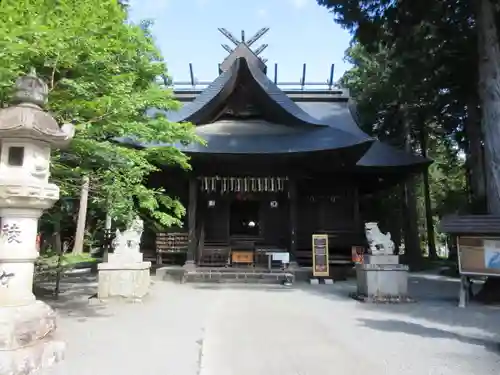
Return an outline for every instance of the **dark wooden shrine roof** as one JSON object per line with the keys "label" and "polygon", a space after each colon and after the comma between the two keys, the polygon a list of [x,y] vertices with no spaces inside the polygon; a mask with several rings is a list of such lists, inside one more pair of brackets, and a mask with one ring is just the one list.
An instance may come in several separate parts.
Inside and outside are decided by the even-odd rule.
{"label": "dark wooden shrine roof", "polygon": [[[303,92],[292,95],[283,91],[268,78],[259,65],[243,56],[235,59],[230,67],[205,89],[198,93],[179,92],[175,93],[184,104],[178,111],[172,112],[151,111],[152,116],[159,112],[174,122],[190,122],[196,125],[196,133],[206,140],[207,145],[194,144],[174,145],[186,153],[199,154],[280,154],[324,152],[330,150],[348,150],[357,162],[355,167],[361,170],[371,170],[379,172],[381,168],[387,172],[417,170],[428,165],[430,160],[399,150],[375,140],[362,131],[356,122],[352,102],[344,95],[331,96],[324,92],[322,96],[311,93]],[[260,111],[256,118],[229,117],[223,115],[228,103],[242,86],[246,89],[244,96]],[[159,147],[159,143],[138,144],[131,138],[119,138],[118,142],[131,144],[141,147]]]}
{"label": "dark wooden shrine roof", "polygon": [[460,235],[476,234],[485,235],[500,235],[500,216],[490,215],[451,215],[443,218],[440,223],[439,230],[445,233]]}
{"label": "dark wooden shrine roof", "polygon": [[[258,98],[259,104],[268,120],[280,124],[285,124],[289,126],[322,127],[342,130],[337,124],[313,117],[299,106],[281,90],[255,65],[248,63],[246,59],[241,57],[236,59],[230,69],[224,72],[207,88],[190,103],[182,107],[179,111],[166,113],[167,117],[174,122],[189,122],[200,125],[212,122],[229,98],[243,81],[247,84],[253,95]],[[371,141],[370,137],[366,134],[348,130],[347,133],[357,137],[359,141]]]}

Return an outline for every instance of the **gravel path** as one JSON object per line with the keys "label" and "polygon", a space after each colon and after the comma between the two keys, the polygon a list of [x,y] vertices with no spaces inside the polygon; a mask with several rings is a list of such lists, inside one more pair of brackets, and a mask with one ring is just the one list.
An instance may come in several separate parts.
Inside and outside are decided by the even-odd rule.
{"label": "gravel path", "polygon": [[430,276],[414,278],[411,283],[412,295],[420,299],[417,304],[376,306],[356,302],[346,297],[353,287],[351,282],[316,286],[298,285],[291,289],[268,286],[178,284],[159,282],[153,286],[150,298],[142,303],[119,303],[105,305],[91,305],[79,296],[93,294],[96,285],[75,286],[57,303],[61,315],[59,333],[68,343],[66,360],[43,375],[106,375],[110,374],[133,375],[317,375],[346,374],[471,375],[498,374],[500,369],[500,351],[497,343],[500,339],[500,309],[472,305],[466,309],[458,309],[454,300],[458,286],[455,281],[436,280]]}

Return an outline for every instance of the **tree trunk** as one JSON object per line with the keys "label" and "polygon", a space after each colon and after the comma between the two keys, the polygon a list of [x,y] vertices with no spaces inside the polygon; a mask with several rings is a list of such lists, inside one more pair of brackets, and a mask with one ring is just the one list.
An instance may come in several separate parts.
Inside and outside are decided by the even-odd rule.
{"label": "tree trunk", "polygon": [[484,165],[483,137],[481,129],[480,116],[476,95],[470,98],[467,107],[467,118],[464,125],[466,135],[468,143],[467,152],[467,166],[469,177],[469,185],[471,193],[471,199],[472,213],[479,214],[486,212],[486,183]]}
{"label": "tree trunk", "polygon": [[74,245],[72,252],[74,254],[79,254],[83,252],[85,231],[86,224],[87,206],[88,201],[89,181],[89,176],[83,176],[80,197],[78,216],[76,232],[75,236]]}
{"label": "tree trunk", "polygon": [[54,227],[53,239],[53,243],[54,251],[58,254],[63,253],[63,248],[61,230],[61,219],[60,215],[55,215],[53,227]]}
{"label": "tree trunk", "polygon": [[411,175],[403,185],[403,205],[405,216],[404,241],[405,247],[405,259],[411,270],[418,270],[422,263],[422,253],[420,245],[420,240],[418,232],[417,217],[417,211],[416,207],[417,203],[415,189],[415,178]]}
{"label": "tree trunk", "polygon": [[[477,10],[478,49],[479,55],[479,83],[478,88],[482,111],[481,126],[484,137],[484,150],[486,178],[486,192],[488,212],[496,215],[500,215],[500,48],[496,23],[496,11],[492,0],[476,0]],[[500,302],[500,278],[494,278],[489,277],[476,298],[485,302]]]}
{"label": "tree trunk", "polygon": [[481,102],[482,114],[481,125],[484,136],[486,175],[487,186],[486,192],[488,207],[488,212],[492,214],[500,214],[500,48],[497,30],[495,20],[495,11],[492,0],[477,0],[479,7],[477,16],[478,32],[479,66],[479,95]]}
{"label": "tree trunk", "polygon": [[[418,221],[417,202],[414,176],[410,176],[403,184],[403,212],[405,219],[404,235],[405,253],[405,259],[411,269],[415,270],[420,268],[422,261],[422,253],[420,245],[420,241],[418,231]],[[412,153],[411,136],[411,127],[407,115],[407,109],[403,107],[400,113],[402,122],[401,124],[403,132],[405,150]]]}
{"label": "tree trunk", "polygon": [[[430,193],[429,171],[427,167],[423,173],[424,196],[426,221],[427,237],[428,251],[430,259],[438,259],[436,248],[435,240],[435,236],[432,205]],[[421,121],[420,126],[420,143],[422,155],[425,158],[427,158],[427,142],[428,136],[426,126],[424,121]]]}

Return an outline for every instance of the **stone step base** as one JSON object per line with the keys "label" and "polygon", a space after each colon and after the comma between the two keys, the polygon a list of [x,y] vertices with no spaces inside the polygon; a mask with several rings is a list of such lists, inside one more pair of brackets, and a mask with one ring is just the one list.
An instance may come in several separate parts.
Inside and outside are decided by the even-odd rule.
{"label": "stone step base", "polygon": [[203,270],[201,271],[197,271],[185,272],[183,278],[182,282],[212,282],[235,283],[271,284],[281,284],[287,279],[292,282],[296,279],[292,273],[282,272],[243,272],[245,271],[233,272],[228,271],[220,272],[207,271]]}
{"label": "stone step base", "polygon": [[41,370],[45,370],[64,359],[65,343],[60,341],[54,340],[52,337],[48,336],[43,339],[30,346],[25,347],[15,350],[8,350],[0,351],[0,374],[15,374],[32,375],[39,374]]}
{"label": "stone step base", "polygon": [[312,278],[308,280],[311,285],[320,285],[318,284],[332,285],[334,284],[334,280],[330,278],[321,278],[323,279],[316,278]]}
{"label": "stone step base", "polygon": [[402,296],[396,295],[371,295],[371,296],[363,294],[355,293],[350,293],[350,297],[358,301],[362,302],[378,304],[395,304],[410,303],[414,303],[417,301],[411,297],[407,295],[400,295]]}

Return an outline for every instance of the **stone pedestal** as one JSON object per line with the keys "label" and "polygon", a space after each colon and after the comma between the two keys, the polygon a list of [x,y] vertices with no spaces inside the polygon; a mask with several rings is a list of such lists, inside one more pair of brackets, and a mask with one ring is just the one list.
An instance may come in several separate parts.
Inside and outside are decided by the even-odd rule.
{"label": "stone pedestal", "polygon": [[[65,343],[54,340],[53,334],[56,328],[56,315],[52,308],[41,301],[37,301],[32,292],[34,262],[37,256],[36,243],[36,238],[38,219],[42,212],[41,208],[8,208],[0,207],[0,217],[2,217],[2,227],[0,233],[0,374],[31,374],[41,369],[45,368],[62,359],[64,355]],[[0,197],[5,193],[3,186],[0,185]],[[16,201],[11,200],[11,206]]]}
{"label": "stone pedestal", "polygon": [[142,298],[148,294],[150,285],[150,272],[151,262],[127,263],[119,263],[107,262],[98,265],[98,299],[120,298],[131,299],[133,300]]}
{"label": "stone pedestal", "polygon": [[408,295],[408,266],[399,263],[399,257],[396,255],[365,255],[363,263],[356,265],[357,287],[357,293],[353,296],[357,299],[370,302],[408,302],[412,300]]}
{"label": "stone pedestal", "polygon": [[0,374],[32,374],[63,359],[65,348],[65,343],[55,340],[52,336],[56,328],[56,315],[52,309],[43,302],[35,300],[28,305],[5,307],[0,308],[0,353]]}
{"label": "stone pedestal", "polygon": [[109,254],[107,263],[98,264],[98,298],[102,300],[113,298],[121,298],[135,300],[141,299],[148,294],[151,280],[150,275],[151,262],[143,262],[143,255],[140,251],[140,242],[143,231],[143,222],[137,217],[123,233],[117,230],[116,237],[113,242],[114,253]]}
{"label": "stone pedestal", "polygon": [[[20,194],[14,198],[10,197],[10,207],[0,207],[0,217],[2,217],[2,225],[0,233],[0,374],[31,374],[41,369],[45,368],[62,359],[64,355],[65,343],[54,340],[53,334],[56,328],[56,314],[50,307],[41,301],[37,301],[32,293],[34,262],[38,255],[36,247],[36,240],[38,220],[43,208],[49,207],[53,201],[48,198],[36,201]],[[15,191],[12,183],[7,189],[0,178],[0,197],[5,196]],[[42,194],[46,191],[58,193],[58,188],[54,185],[48,184],[37,189]],[[32,208],[23,208],[19,206],[31,204]]]}

